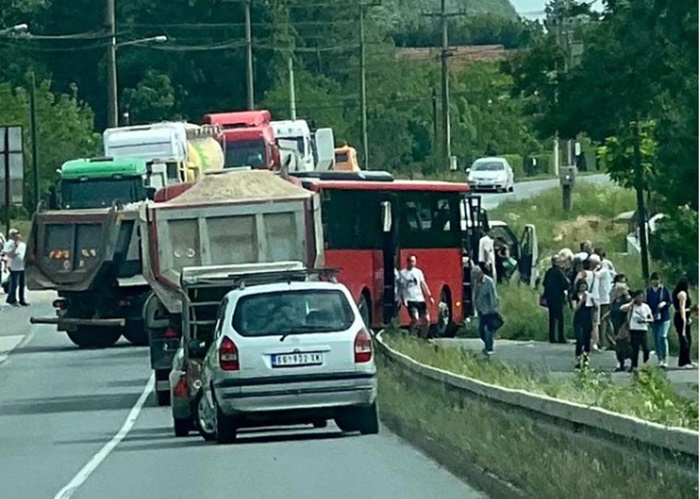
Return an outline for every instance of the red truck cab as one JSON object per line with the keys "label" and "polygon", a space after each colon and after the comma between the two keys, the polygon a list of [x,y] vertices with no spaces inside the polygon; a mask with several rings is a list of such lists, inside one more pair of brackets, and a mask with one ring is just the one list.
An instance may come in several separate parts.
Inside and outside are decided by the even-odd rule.
{"label": "red truck cab", "polygon": [[271,115],[267,110],[256,111],[211,113],[204,116],[203,123],[218,125],[223,129],[225,145],[225,159],[224,168],[249,167],[256,169],[263,169],[278,170],[280,166],[280,159],[279,150],[276,144],[273,127],[270,123]]}

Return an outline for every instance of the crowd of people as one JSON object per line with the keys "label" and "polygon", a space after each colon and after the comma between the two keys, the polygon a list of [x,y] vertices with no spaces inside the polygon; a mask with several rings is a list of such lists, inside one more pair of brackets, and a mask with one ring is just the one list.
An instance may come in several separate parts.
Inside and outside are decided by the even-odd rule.
{"label": "crowd of people", "polygon": [[[639,363],[639,354],[646,364],[654,353],[660,368],[668,368],[668,334],[672,323],[678,336],[680,347],[678,368],[697,368],[691,357],[691,315],[692,305],[689,293],[689,283],[686,277],[680,278],[672,291],[666,288],[656,272],[651,275],[649,285],[646,289],[629,290],[626,275],[617,271],[602,249],[594,249],[590,241],[582,243],[578,254],[565,248],[552,258],[551,266],[545,273],[542,284],[544,290],[540,297],[540,305],[548,310],[549,328],[549,342],[566,343],[564,317],[564,311],[567,306],[573,310],[573,328],[576,344],[575,349],[576,369],[588,366],[591,351],[615,350],[617,359],[616,372],[637,370]],[[649,334],[654,346],[650,347]]]}

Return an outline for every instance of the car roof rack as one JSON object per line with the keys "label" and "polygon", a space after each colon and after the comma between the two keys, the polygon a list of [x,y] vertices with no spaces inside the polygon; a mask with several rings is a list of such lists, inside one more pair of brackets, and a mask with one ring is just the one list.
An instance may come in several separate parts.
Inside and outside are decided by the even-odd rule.
{"label": "car roof rack", "polygon": [[290,175],[302,179],[306,179],[334,181],[369,181],[390,182],[394,181],[394,177],[390,172],[384,171],[365,171],[355,172],[333,171],[306,171],[304,172],[290,172]]}

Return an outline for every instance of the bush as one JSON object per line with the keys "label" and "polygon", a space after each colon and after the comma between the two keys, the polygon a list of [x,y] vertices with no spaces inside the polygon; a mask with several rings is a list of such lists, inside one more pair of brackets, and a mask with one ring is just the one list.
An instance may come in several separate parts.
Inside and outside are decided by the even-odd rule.
{"label": "bush", "polygon": [[532,175],[549,174],[553,174],[552,160],[552,156],[551,152],[546,154],[540,154],[532,156],[536,161],[536,164],[532,170]]}
{"label": "bush", "polygon": [[687,273],[690,280],[694,283],[698,283],[698,213],[688,207],[678,207],[657,222],[657,230],[650,238],[650,252],[652,257],[667,264],[670,270],[677,274]]}
{"label": "bush", "polygon": [[515,154],[504,154],[503,156],[509,163],[513,169],[515,181],[517,181],[525,176],[524,166],[523,161],[523,157],[519,155]]}

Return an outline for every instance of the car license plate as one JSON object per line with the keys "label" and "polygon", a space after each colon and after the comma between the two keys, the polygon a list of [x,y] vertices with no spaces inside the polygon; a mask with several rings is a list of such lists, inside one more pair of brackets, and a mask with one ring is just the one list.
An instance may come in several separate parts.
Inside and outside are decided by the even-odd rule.
{"label": "car license plate", "polygon": [[323,355],[320,353],[292,353],[290,354],[282,354],[272,355],[271,360],[272,367],[293,367],[317,365],[321,365],[323,362]]}

